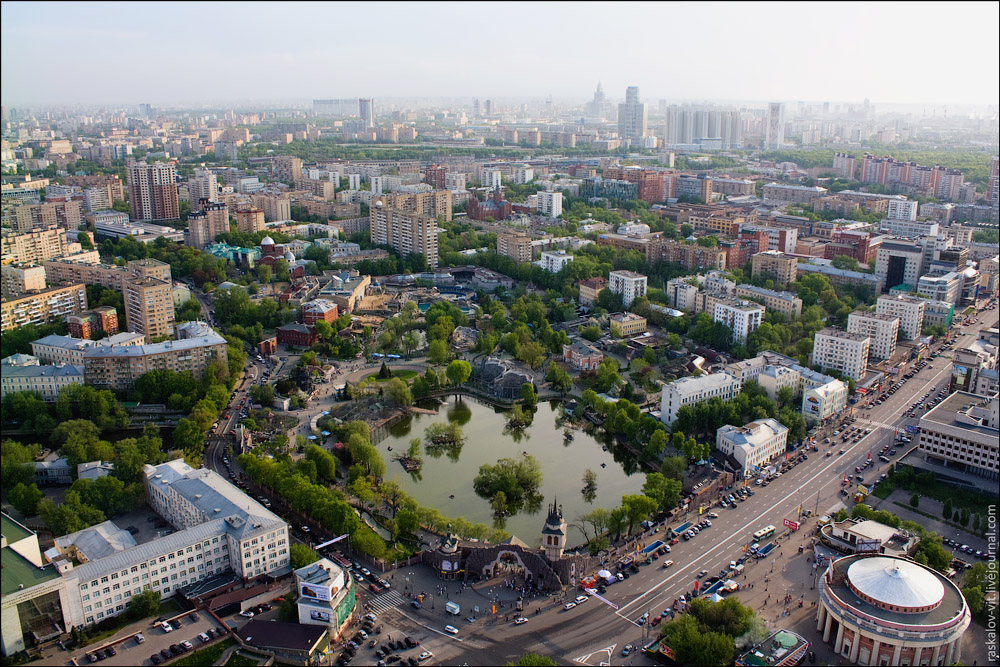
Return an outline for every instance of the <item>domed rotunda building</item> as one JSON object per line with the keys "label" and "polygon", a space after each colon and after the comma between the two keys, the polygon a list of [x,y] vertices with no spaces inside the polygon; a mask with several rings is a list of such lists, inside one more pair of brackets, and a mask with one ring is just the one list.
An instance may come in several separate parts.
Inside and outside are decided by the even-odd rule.
{"label": "domed rotunda building", "polygon": [[948,579],[932,569],[905,558],[880,555],[854,555],[834,560],[823,575],[819,585],[820,602],[817,619],[817,630],[823,633],[823,641],[832,643],[833,648],[853,664],[878,666],[954,664],[960,660],[962,635],[970,625],[971,613],[961,591]]}

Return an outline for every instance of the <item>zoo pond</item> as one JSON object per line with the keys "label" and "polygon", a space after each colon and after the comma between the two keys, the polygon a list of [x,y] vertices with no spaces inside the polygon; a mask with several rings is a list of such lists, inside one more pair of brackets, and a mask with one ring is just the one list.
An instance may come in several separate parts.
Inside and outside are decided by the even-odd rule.
{"label": "zoo pond", "polygon": [[[469,397],[453,395],[441,402],[421,403],[420,407],[438,410],[437,414],[414,413],[393,425],[377,446],[386,462],[388,479],[396,478],[403,489],[422,505],[436,508],[446,516],[462,516],[471,521],[501,527],[531,546],[537,546],[549,503],[558,500],[567,523],[573,523],[577,516],[597,507],[612,509],[620,504],[622,495],[640,492],[645,478],[627,452],[617,460],[612,447],[604,448],[606,442],[577,428],[571,430],[572,439],[567,439],[562,425],[557,423],[561,410],[557,402],[539,404],[529,425],[515,432],[507,428],[507,413]],[[533,457],[542,469],[541,504],[534,512],[528,506],[505,518],[502,525],[494,523],[494,513],[489,500],[476,494],[473,481],[482,465],[494,465],[500,459],[520,460],[525,452]],[[460,445],[431,452],[426,445],[425,431],[434,424],[439,431],[449,424],[459,425],[464,438]],[[422,465],[416,474],[407,473],[396,457],[405,454],[413,438],[420,438]],[[583,497],[584,475],[588,469],[596,473],[596,487],[591,503]],[[569,527],[568,546],[577,546],[585,542],[579,528]]]}

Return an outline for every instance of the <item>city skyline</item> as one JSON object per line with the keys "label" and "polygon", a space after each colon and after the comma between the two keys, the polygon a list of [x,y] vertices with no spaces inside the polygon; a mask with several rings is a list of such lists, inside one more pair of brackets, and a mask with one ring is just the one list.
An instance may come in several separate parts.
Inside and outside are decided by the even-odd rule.
{"label": "city skyline", "polygon": [[[876,105],[979,106],[996,109],[1000,95],[1000,68],[996,54],[1000,4],[983,2],[949,3],[947,12],[934,11],[935,5],[911,4],[903,13],[895,3],[812,3],[797,5],[793,17],[781,3],[617,3],[612,7],[620,20],[633,16],[641,26],[666,26],[639,40],[626,29],[594,34],[594,27],[606,25],[592,12],[567,12],[563,3],[514,3],[462,6],[461,18],[434,49],[427,46],[453,15],[450,5],[383,3],[250,5],[231,3],[198,3],[196,23],[213,29],[193,35],[194,3],[147,3],[140,6],[141,22],[117,3],[2,3],[2,98],[7,106],[114,105],[144,102],[162,105],[200,105],[248,100],[302,101],[314,98],[374,97],[377,101],[395,98],[588,99],[600,80],[609,100],[623,101],[627,86],[638,86],[644,102],[723,101],[858,102],[866,98]],[[495,58],[482,58],[482,34],[530,18],[535,26],[551,26],[536,39],[498,49]],[[934,43],[953,57],[927,57],[920,67],[890,68],[908,43],[927,54]],[[127,57],[147,49],[162,53],[155,76],[149,75],[151,57]],[[948,35],[962,35],[961,51],[946,48]],[[703,25],[707,17],[722,18],[708,30],[683,27]],[[106,65],[116,72],[111,76],[94,78]],[[868,35],[872,26],[886,26],[885,34]],[[262,25],[278,30],[278,35],[261,32]],[[624,67],[622,63],[645,63],[643,67]]]}

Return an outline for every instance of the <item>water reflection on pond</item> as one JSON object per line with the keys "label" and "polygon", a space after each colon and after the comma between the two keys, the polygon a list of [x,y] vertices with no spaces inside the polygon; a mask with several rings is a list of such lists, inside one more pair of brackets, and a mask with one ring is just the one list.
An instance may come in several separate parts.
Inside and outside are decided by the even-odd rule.
{"label": "water reflection on pond", "polygon": [[[494,464],[501,458],[519,458],[526,452],[535,458],[541,466],[544,481],[539,491],[545,499],[534,513],[526,509],[505,519],[505,529],[531,546],[538,545],[547,505],[557,498],[569,524],[579,515],[597,507],[612,509],[619,504],[623,494],[640,493],[644,478],[631,458],[617,462],[612,451],[605,451],[603,442],[579,429],[572,430],[573,440],[565,440],[563,427],[555,423],[560,413],[558,403],[543,403],[538,406],[531,424],[523,429],[509,430],[505,413],[467,397],[450,396],[442,405],[421,405],[438,411],[437,415],[413,414],[391,428],[388,436],[376,445],[387,462],[387,479],[397,478],[401,486],[422,505],[439,509],[445,516],[462,516],[471,521],[493,525],[493,514],[488,500],[475,495],[472,482],[482,464]],[[423,466],[418,474],[407,474],[394,458],[405,453],[412,438],[420,438],[423,444],[425,430],[430,424],[459,424],[465,439],[458,445],[435,448],[440,451],[429,451],[422,443]],[[592,503],[586,502],[582,493],[586,469],[596,472],[597,480]],[[584,541],[579,529],[570,528],[568,545],[575,546]]]}

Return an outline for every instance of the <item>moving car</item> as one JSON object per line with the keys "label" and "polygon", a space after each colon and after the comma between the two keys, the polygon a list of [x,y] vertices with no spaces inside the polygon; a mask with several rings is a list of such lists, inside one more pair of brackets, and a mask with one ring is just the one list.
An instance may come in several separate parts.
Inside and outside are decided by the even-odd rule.
{"label": "moving car", "polygon": [[444,628],[445,631],[451,634],[456,635],[459,633],[458,629],[451,625],[446,625]]}

